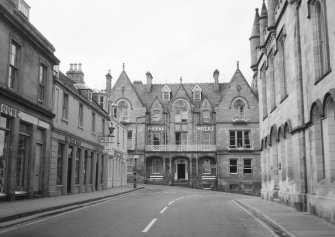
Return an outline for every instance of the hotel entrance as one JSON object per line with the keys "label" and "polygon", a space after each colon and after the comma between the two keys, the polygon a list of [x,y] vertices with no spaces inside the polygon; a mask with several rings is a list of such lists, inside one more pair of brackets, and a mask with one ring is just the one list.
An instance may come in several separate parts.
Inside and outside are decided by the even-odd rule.
{"label": "hotel entrance", "polygon": [[188,160],[184,159],[178,159],[176,160],[175,161],[175,171],[174,178],[176,181],[179,180],[188,180]]}

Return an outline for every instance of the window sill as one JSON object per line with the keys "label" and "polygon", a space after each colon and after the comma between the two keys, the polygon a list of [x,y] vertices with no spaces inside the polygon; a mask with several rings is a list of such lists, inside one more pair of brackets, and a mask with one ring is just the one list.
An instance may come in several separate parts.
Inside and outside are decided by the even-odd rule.
{"label": "window sill", "polygon": [[321,81],[328,75],[333,71],[330,69],[325,73],[318,79],[317,78],[314,84],[315,85],[316,85]]}
{"label": "window sill", "polygon": [[62,118],[61,121],[67,124],[69,123],[69,120],[65,118]]}
{"label": "window sill", "polygon": [[282,99],[281,98],[280,104],[285,101],[288,97],[287,93]]}

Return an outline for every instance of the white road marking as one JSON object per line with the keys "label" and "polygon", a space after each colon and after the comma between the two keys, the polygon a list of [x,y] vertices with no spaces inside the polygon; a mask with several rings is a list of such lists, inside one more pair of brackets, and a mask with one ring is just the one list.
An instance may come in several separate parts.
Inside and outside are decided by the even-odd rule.
{"label": "white road marking", "polygon": [[169,208],[168,207],[164,207],[160,212],[160,214],[164,213],[165,210]]}
{"label": "white road marking", "polygon": [[181,197],[177,199],[175,200],[177,201],[183,199],[185,197]]}
{"label": "white road marking", "polygon": [[172,205],[175,201],[171,201],[168,205]]}
{"label": "white road marking", "polygon": [[233,200],[232,201],[232,202],[243,210],[252,217],[266,229],[275,237],[278,237],[278,235],[263,222],[258,219],[251,213],[246,209]]}
{"label": "white road marking", "polygon": [[149,231],[149,230],[154,224],[157,220],[157,218],[154,218],[142,232],[145,233]]}

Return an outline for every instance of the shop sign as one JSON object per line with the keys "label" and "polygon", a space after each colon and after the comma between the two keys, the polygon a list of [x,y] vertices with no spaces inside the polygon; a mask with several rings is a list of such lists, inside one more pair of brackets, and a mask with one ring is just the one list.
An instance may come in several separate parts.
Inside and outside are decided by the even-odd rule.
{"label": "shop sign", "polygon": [[81,141],[73,138],[67,137],[65,137],[65,142],[70,144],[80,146],[81,145]]}
{"label": "shop sign", "polygon": [[19,117],[19,115],[20,111],[17,109],[12,107],[5,104],[0,103],[0,112],[15,118]]}
{"label": "shop sign", "polygon": [[197,127],[197,130],[206,131],[214,131],[215,130],[214,126],[210,126],[208,127]]}
{"label": "shop sign", "polygon": [[165,127],[163,126],[151,126],[153,127],[148,127],[148,130],[157,131],[165,131]]}

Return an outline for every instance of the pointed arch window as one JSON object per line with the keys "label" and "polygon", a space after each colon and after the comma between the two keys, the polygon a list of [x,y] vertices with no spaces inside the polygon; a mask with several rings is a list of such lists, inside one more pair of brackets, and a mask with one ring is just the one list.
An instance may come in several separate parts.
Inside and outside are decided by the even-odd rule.
{"label": "pointed arch window", "polygon": [[245,119],[245,110],[246,104],[243,100],[239,98],[240,99],[235,100],[233,105],[235,110],[235,119]]}
{"label": "pointed arch window", "polygon": [[123,121],[128,121],[129,119],[129,112],[130,108],[129,104],[125,101],[120,101],[118,104],[119,108],[120,120]]}
{"label": "pointed arch window", "polygon": [[326,0],[316,0],[311,2],[314,3],[313,31],[314,39],[314,53],[315,67],[316,81],[322,79],[330,70],[329,48],[328,37],[327,21],[326,8]]}

